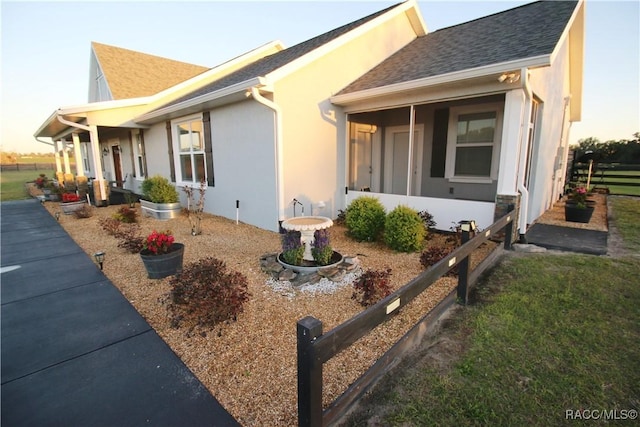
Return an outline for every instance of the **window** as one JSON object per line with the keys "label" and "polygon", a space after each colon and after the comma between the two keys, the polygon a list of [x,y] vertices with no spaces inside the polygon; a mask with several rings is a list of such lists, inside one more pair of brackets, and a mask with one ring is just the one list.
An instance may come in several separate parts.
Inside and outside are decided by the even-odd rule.
{"label": "window", "polygon": [[177,160],[177,174],[182,182],[196,184],[207,178],[206,171],[203,130],[202,118],[200,117],[174,123],[174,130],[176,138]]}
{"label": "window", "polygon": [[135,177],[141,180],[145,178],[146,174],[144,160],[144,149],[141,132],[139,131],[134,133],[133,143],[133,147],[135,162]]}
{"label": "window", "polygon": [[497,177],[498,152],[501,129],[501,110],[496,106],[480,105],[451,109],[447,150],[447,178],[454,181],[479,182],[489,182]]}

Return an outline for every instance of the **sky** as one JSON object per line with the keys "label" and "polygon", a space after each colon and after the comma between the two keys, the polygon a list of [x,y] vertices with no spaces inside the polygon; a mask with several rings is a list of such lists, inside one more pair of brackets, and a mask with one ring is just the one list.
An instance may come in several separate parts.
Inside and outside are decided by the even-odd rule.
{"label": "sky", "polygon": [[[184,2],[176,1],[109,1],[45,2],[0,0],[0,7],[0,132],[0,147],[3,151],[30,152],[50,152],[51,148],[35,140],[33,134],[57,108],[85,104],[88,100],[90,45],[94,41],[208,67],[212,67],[273,40],[280,40],[288,47],[397,3],[400,0],[356,1],[199,1]],[[583,138],[594,137],[601,141],[631,139],[635,132],[640,132],[640,4],[639,0],[617,1],[587,0],[582,121],[572,124],[569,142],[574,143]],[[429,32],[519,6],[531,1],[449,1],[419,0],[418,4]]]}

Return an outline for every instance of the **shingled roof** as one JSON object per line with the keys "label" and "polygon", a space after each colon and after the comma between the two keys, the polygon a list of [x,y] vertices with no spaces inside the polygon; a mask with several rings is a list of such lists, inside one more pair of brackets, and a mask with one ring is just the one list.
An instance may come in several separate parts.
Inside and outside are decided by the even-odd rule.
{"label": "shingled roof", "polygon": [[92,42],[92,48],[115,100],[150,96],[176,85],[208,70],[207,67],[191,64],[108,45]]}
{"label": "shingled roof", "polygon": [[253,78],[262,77],[282,67],[341,36],[370,21],[394,8],[400,4],[396,4],[387,8],[355,21],[308,40],[257,61],[225,77],[199,89],[160,108],[163,108],[183,102],[233,85]]}
{"label": "shingled roof", "polygon": [[338,95],[391,85],[494,64],[552,54],[577,5],[577,1],[539,1],[465,23],[442,29],[418,38],[342,90]]}

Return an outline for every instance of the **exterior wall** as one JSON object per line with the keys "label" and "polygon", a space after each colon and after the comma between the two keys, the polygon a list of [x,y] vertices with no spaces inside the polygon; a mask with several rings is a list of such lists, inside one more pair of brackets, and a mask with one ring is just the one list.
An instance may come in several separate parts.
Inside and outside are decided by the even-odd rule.
{"label": "exterior wall", "polygon": [[536,129],[537,134],[534,143],[534,155],[532,161],[531,181],[528,208],[528,222],[531,223],[549,208],[562,194],[563,177],[566,170],[566,156],[568,152],[568,132],[569,128],[567,104],[565,100],[569,95],[569,60],[568,45],[566,41],[561,47],[553,64],[549,67],[530,71],[530,83],[533,93],[542,101],[539,124]]}
{"label": "exterior wall", "polygon": [[426,210],[431,214],[436,222],[436,229],[448,231],[453,224],[463,220],[475,220],[477,225],[481,228],[485,228],[493,224],[495,203],[489,202],[471,201],[425,197],[409,196],[353,191],[349,191],[347,195],[343,195],[345,205],[347,205],[357,198],[363,196],[372,196],[378,198],[388,212],[399,205],[405,205],[419,211]]}
{"label": "exterior wall", "polygon": [[345,166],[346,155],[344,143],[346,136],[346,123],[342,109],[330,103],[329,97],[366,72],[416,37],[405,14],[400,15],[321,57],[277,82],[274,101],[283,109],[284,184],[285,216],[293,216],[293,206],[291,202],[295,198],[303,203],[306,214],[322,215],[336,218],[339,209],[344,208],[343,196],[346,183]]}
{"label": "exterior wall", "polygon": [[211,122],[215,186],[207,188],[205,211],[232,219],[236,218],[236,200],[239,200],[239,220],[267,230],[279,231],[276,193],[275,130],[274,111],[254,101],[246,101],[210,111]]}
{"label": "exterior wall", "polygon": [[[236,216],[236,199],[240,203],[239,220],[264,229],[278,231],[274,138],[274,113],[269,109],[254,101],[245,101],[210,111],[214,176],[214,187],[208,187],[205,196],[205,212],[235,220]],[[160,175],[170,178],[170,167],[167,155],[167,141],[166,124],[162,122],[153,126],[144,132],[148,176]],[[176,183],[182,203],[186,207],[186,196],[182,190],[181,183]],[[134,181],[138,189],[140,182]]]}

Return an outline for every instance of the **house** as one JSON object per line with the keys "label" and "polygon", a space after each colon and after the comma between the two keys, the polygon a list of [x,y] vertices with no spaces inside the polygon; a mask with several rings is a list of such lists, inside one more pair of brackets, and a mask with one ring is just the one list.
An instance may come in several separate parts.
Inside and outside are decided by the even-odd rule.
{"label": "house", "polygon": [[[519,207],[518,227],[521,233],[562,195],[567,159],[570,124],[581,117],[585,1],[540,1],[430,33],[414,0],[408,0],[286,49],[279,42],[271,43],[209,70],[173,63],[175,68],[184,68],[184,80],[120,98],[114,79],[144,77],[140,70],[128,70],[125,76],[103,64],[101,45],[93,44],[90,101],[87,105],[57,109],[37,131],[36,138],[51,137],[60,148],[71,142],[83,160],[77,174],[88,174],[97,182],[113,181],[137,192],[144,177],[161,173],[178,186],[197,185],[204,178],[208,184],[205,211],[235,219],[237,205],[241,221],[275,232],[282,220],[293,215],[296,200],[301,202],[307,214],[334,217],[354,199],[364,194],[377,196],[389,210],[401,203],[431,213],[441,230],[462,219],[475,219],[481,228],[490,225],[511,203]],[[97,200],[102,200],[101,185],[95,185]]]}

